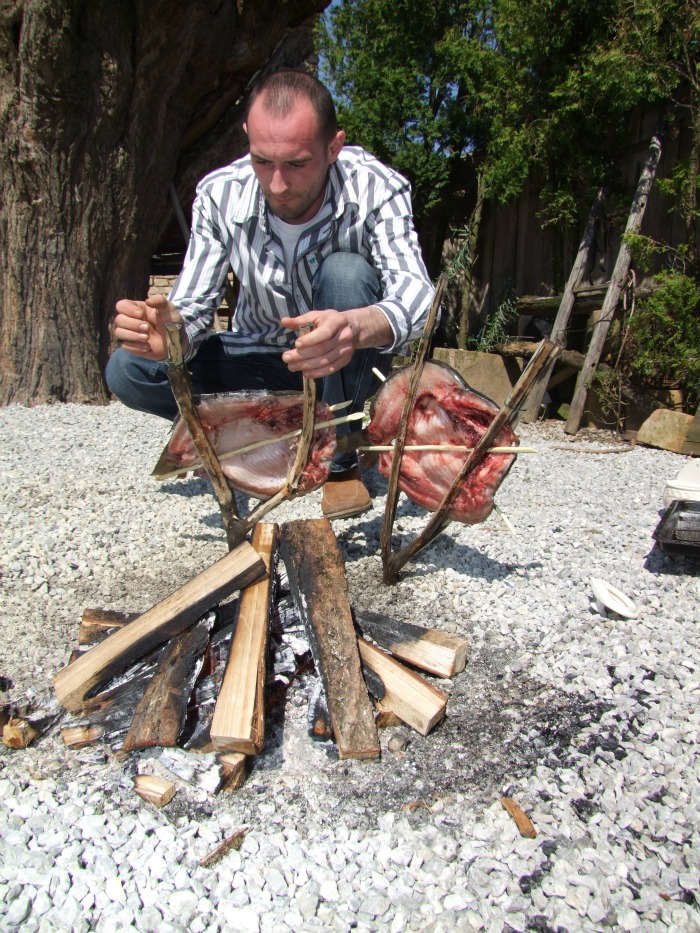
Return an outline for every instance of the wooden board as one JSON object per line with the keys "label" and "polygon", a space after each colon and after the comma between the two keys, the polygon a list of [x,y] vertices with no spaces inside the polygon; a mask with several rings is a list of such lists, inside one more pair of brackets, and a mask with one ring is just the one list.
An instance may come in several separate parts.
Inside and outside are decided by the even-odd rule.
{"label": "wooden board", "polygon": [[163,649],[155,671],[134,712],[129,730],[123,741],[122,750],[127,753],[141,748],[159,746],[175,746],[185,723],[189,699],[200,669],[214,619],[210,613],[184,632],[171,639]]}
{"label": "wooden board", "polygon": [[464,638],[417,625],[400,621],[374,612],[364,611],[356,614],[359,626],[364,633],[394,656],[414,666],[440,677],[449,678],[465,669],[468,652],[468,642]]}
{"label": "wooden board", "polygon": [[272,523],[257,523],[252,538],[252,545],[264,562],[267,569],[267,576],[245,588],[240,597],[238,618],[232,645],[210,728],[210,737],[215,748],[224,751],[236,751],[246,754],[259,754],[264,744],[264,689],[266,673],[266,661],[273,580],[272,567],[279,536],[278,524]]}
{"label": "wooden board", "polygon": [[385,652],[361,637],[358,641],[361,658],[382,680],[385,686],[385,696],[377,706],[382,711],[391,710],[403,721],[424,735],[428,734],[434,726],[444,718],[448,696],[402,665]]}
{"label": "wooden board", "polygon": [[348,593],[344,562],[331,526],[327,519],[288,522],[281,527],[281,554],[286,566],[291,590],[299,614],[306,628],[317,671],[323,682],[334,735],[340,758],[374,758],[379,756],[380,747],[371,704],[363,678]]}
{"label": "wooden board", "polygon": [[123,671],[133,662],[161,643],[185,630],[220,600],[257,579],[265,572],[264,563],[249,543],[243,542],[239,546],[139,617],[113,634],[57,673],[54,679],[54,687],[58,700],[69,710],[75,712],[80,710],[89,694],[112,677]]}

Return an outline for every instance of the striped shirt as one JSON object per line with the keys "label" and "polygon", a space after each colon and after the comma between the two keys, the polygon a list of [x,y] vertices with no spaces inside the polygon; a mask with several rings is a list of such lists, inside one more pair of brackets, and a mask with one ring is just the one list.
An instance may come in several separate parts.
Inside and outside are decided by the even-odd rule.
{"label": "striped shirt", "polygon": [[324,204],[298,241],[291,270],[286,269],[282,244],[271,227],[266,202],[247,156],[207,175],[198,185],[193,211],[191,236],[183,268],[169,297],[183,316],[189,345],[186,357],[190,359],[213,323],[213,316],[221,302],[230,266],[241,285],[231,332],[224,335],[227,353],[282,352],[293,344],[296,334],[280,326],[280,317],[302,314],[311,309],[312,278],[321,263],[331,253],[343,251],[362,255],[379,275],[382,299],[375,304],[387,318],[395,337],[387,352],[400,352],[422,332],[434,290],[425,268],[413,224],[409,183],[404,178],[358,147],[343,147],[337,161],[330,166]]}

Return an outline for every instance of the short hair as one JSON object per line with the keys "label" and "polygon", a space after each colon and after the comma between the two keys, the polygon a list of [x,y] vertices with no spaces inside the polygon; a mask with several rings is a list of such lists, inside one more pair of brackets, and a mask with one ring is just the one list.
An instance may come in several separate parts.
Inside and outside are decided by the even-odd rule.
{"label": "short hair", "polygon": [[269,75],[260,81],[253,89],[249,97],[246,112],[246,120],[254,102],[264,96],[263,107],[272,114],[283,117],[288,115],[300,98],[308,101],[312,106],[316,115],[321,136],[328,141],[338,132],[338,125],[336,111],[330,92],[318,79],[306,72],[295,70],[280,70]]}

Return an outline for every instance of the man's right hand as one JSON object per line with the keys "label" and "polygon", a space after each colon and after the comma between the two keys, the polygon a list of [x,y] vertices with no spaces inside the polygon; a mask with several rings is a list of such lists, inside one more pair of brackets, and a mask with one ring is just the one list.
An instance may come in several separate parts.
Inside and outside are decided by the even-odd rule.
{"label": "man's right hand", "polygon": [[114,323],[114,335],[124,349],[146,359],[163,360],[168,356],[165,324],[170,323],[182,323],[182,317],[173,304],[163,296],[157,295],[144,301],[124,299],[117,302],[116,307],[117,313]]}

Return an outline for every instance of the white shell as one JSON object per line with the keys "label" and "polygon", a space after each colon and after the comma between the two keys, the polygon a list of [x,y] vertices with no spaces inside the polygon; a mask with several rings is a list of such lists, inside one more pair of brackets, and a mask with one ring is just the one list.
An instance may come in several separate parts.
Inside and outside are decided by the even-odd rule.
{"label": "white shell", "polygon": [[601,615],[605,615],[608,609],[623,617],[633,619],[638,618],[639,610],[631,599],[619,590],[601,578],[591,578],[590,582],[596,601],[597,610]]}

